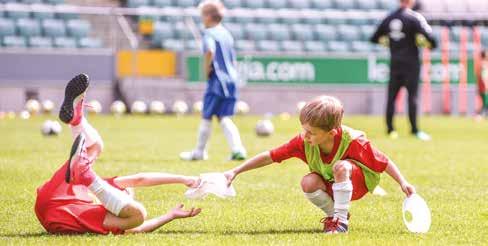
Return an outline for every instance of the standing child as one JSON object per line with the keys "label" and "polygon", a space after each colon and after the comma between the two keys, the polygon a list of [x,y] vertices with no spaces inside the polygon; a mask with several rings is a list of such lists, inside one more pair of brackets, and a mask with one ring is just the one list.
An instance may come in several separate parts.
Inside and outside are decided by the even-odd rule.
{"label": "standing child", "polygon": [[481,52],[480,57],[481,58],[479,64],[478,69],[477,67],[476,72],[478,87],[478,93],[482,100],[482,107],[479,113],[480,113],[481,116],[487,116],[488,114],[488,90],[487,92],[488,86],[488,62],[487,51],[485,50]]}
{"label": "standing child", "polygon": [[47,232],[54,234],[75,234],[88,233],[107,234],[111,232],[115,234],[125,233],[150,232],[175,219],[197,216],[202,209],[184,210],[182,203],[166,214],[155,218],[146,220],[146,210],[143,205],[133,199],[133,193],[129,192],[128,188],[135,187],[151,186],[174,183],[184,184],[189,187],[196,187],[199,183],[199,178],[163,173],[146,173],[102,179],[93,171],[91,167],[103,149],[103,141],[98,133],[83,116],[83,104],[85,92],[88,87],[88,76],[81,74],[70,81],[66,87],[65,96],[59,115],[61,120],[69,125],[73,133],[74,140],[69,158],[54,174],[48,181],[38,188],[35,206],[35,212],[38,219]]}
{"label": "standing child", "polygon": [[295,156],[308,164],[310,172],[302,178],[301,186],[305,196],[312,203],[325,212],[326,217],[321,220],[324,225],[324,233],[346,233],[348,229],[350,200],[359,200],[368,192],[372,192],[380,180],[380,173],[385,171],[398,183],[405,194],[409,196],[415,192],[414,187],[407,182],[395,164],[382,153],[372,146],[370,142],[362,132],[350,128],[341,124],[343,115],[343,106],[338,99],[328,96],[321,96],[307,103],[300,112],[300,120],[303,132],[281,146],[269,151],[264,152],[248,160],[235,168],[224,173],[230,184],[237,175],[243,172],[265,166],[275,162],[281,162]]}
{"label": "standing child", "polygon": [[242,144],[238,129],[231,119],[234,113],[237,95],[236,83],[238,79],[237,72],[235,66],[236,60],[236,56],[234,48],[234,39],[228,30],[221,25],[224,7],[219,1],[213,1],[209,0],[201,3],[199,7],[201,11],[202,20],[205,27],[203,38],[204,66],[204,70],[208,80],[203,102],[202,120],[200,124],[196,149],[190,151],[182,152],[179,157],[184,160],[206,160],[208,157],[206,150],[206,146],[211,133],[212,116],[217,116],[225,136],[231,149],[230,160],[244,160],[246,157],[246,151]]}

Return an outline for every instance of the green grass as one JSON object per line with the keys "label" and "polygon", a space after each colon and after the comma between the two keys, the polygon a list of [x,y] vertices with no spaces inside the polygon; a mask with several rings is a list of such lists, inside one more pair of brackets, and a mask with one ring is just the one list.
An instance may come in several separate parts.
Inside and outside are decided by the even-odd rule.
{"label": "green grass", "polygon": [[[233,199],[224,200],[213,197],[200,201],[187,201],[183,195],[185,188],[181,186],[162,186],[136,190],[136,196],[146,207],[150,217],[163,214],[179,202],[204,208],[202,214],[194,218],[175,221],[150,234],[116,236],[108,235],[55,236],[46,234],[36,218],[33,209],[36,188],[49,178],[68,156],[71,139],[67,126],[59,137],[48,138],[41,136],[39,128],[45,117],[35,117],[29,120],[0,120],[0,244],[75,244],[103,244],[234,245],[282,245],[286,244],[303,245],[348,244],[360,245],[423,244],[451,245],[455,244],[488,245],[488,122],[475,123],[471,118],[425,117],[421,120],[423,128],[433,136],[434,141],[423,143],[409,136],[405,118],[396,118],[401,138],[394,141],[385,138],[383,119],[379,117],[346,117],[345,124],[366,131],[374,144],[396,162],[404,174],[426,200],[432,211],[432,225],[429,233],[422,235],[409,233],[402,222],[401,209],[404,196],[395,182],[386,175],[382,175],[381,185],[389,194],[384,197],[369,195],[352,205],[350,231],[348,235],[331,236],[320,233],[322,213],[304,198],[299,185],[302,176],[307,174],[307,167],[297,159],[246,173],[238,177],[234,183],[238,196]],[[199,119],[195,116],[180,117],[128,117],[97,116],[89,118],[93,125],[98,129],[105,141],[105,150],[94,169],[102,176],[122,175],[145,171],[160,171],[193,175],[205,172],[227,170],[239,163],[227,161],[229,153],[227,144],[219,127],[215,123],[209,149],[210,161],[189,163],[178,160],[178,152],[194,147]],[[286,141],[298,133],[300,127],[296,118],[288,120],[274,119],[276,133],[270,138],[257,138],[253,129],[257,117],[236,117],[243,140],[251,156]]]}

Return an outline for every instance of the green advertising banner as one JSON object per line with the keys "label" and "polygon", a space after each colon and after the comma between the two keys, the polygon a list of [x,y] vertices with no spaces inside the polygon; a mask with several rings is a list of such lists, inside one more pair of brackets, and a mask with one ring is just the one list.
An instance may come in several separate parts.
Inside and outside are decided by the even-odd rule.
{"label": "green advertising banner", "polygon": [[[359,58],[319,57],[271,56],[239,56],[237,60],[237,66],[241,79],[249,83],[271,83],[304,84],[328,84],[332,83],[345,84],[375,84],[388,82],[389,76],[389,63],[388,59],[372,56]],[[202,70],[201,56],[186,56],[186,64],[187,78],[189,82],[201,82],[205,80]],[[433,59],[432,62],[430,72],[432,83],[442,83],[446,69],[439,59]],[[451,83],[458,83],[461,69],[466,69],[456,60],[451,60],[448,67]],[[473,64],[471,58],[468,62],[468,83],[474,83]]]}

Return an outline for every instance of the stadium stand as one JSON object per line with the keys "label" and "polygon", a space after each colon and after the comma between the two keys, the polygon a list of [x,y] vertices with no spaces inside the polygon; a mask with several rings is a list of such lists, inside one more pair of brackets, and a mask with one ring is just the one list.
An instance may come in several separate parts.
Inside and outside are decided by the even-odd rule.
{"label": "stadium stand", "polygon": [[104,46],[100,38],[89,36],[92,32],[92,26],[88,21],[80,18],[78,14],[70,13],[55,13],[54,9],[68,9],[74,7],[69,5],[64,4],[64,0],[2,0],[3,7],[3,11],[0,11],[0,47],[8,48],[12,47],[39,48],[100,48]]}

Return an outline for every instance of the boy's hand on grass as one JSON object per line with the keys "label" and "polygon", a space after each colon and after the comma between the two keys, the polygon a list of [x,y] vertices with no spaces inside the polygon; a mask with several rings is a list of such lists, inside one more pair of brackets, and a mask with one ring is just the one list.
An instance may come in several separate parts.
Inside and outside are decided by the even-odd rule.
{"label": "boy's hand on grass", "polygon": [[197,215],[201,212],[201,208],[193,208],[193,207],[189,210],[185,210],[183,209],[184,205],[182,204],[180,204],[173,208],[170,213],[173,218],[174,219],[185,218],[189,217],[193,217]]}
{"label": "boy's hand on grass", "polygon": [[234,170],[230,170],[225,172],[224,173],[225,178],[226,176],[227,181],[227,185],[230,186],[235,178],[237,174],[236,173]]}
{"label": "boy's hand on grass", "polygon": [[194,176],[191,176],[187,177],[185,182],[184,183],[187,187],[192,188],[196,188],[200,185],[201,181],[202,180],[198,177]]}
{"label": "boy's hand on grass", "polygon": [[410,184],[407,182],[403,183],[402,182],[401,187],[402,191],[407,195],[407,197],[411,196],[412,194],[416,193],[415,187]]}

